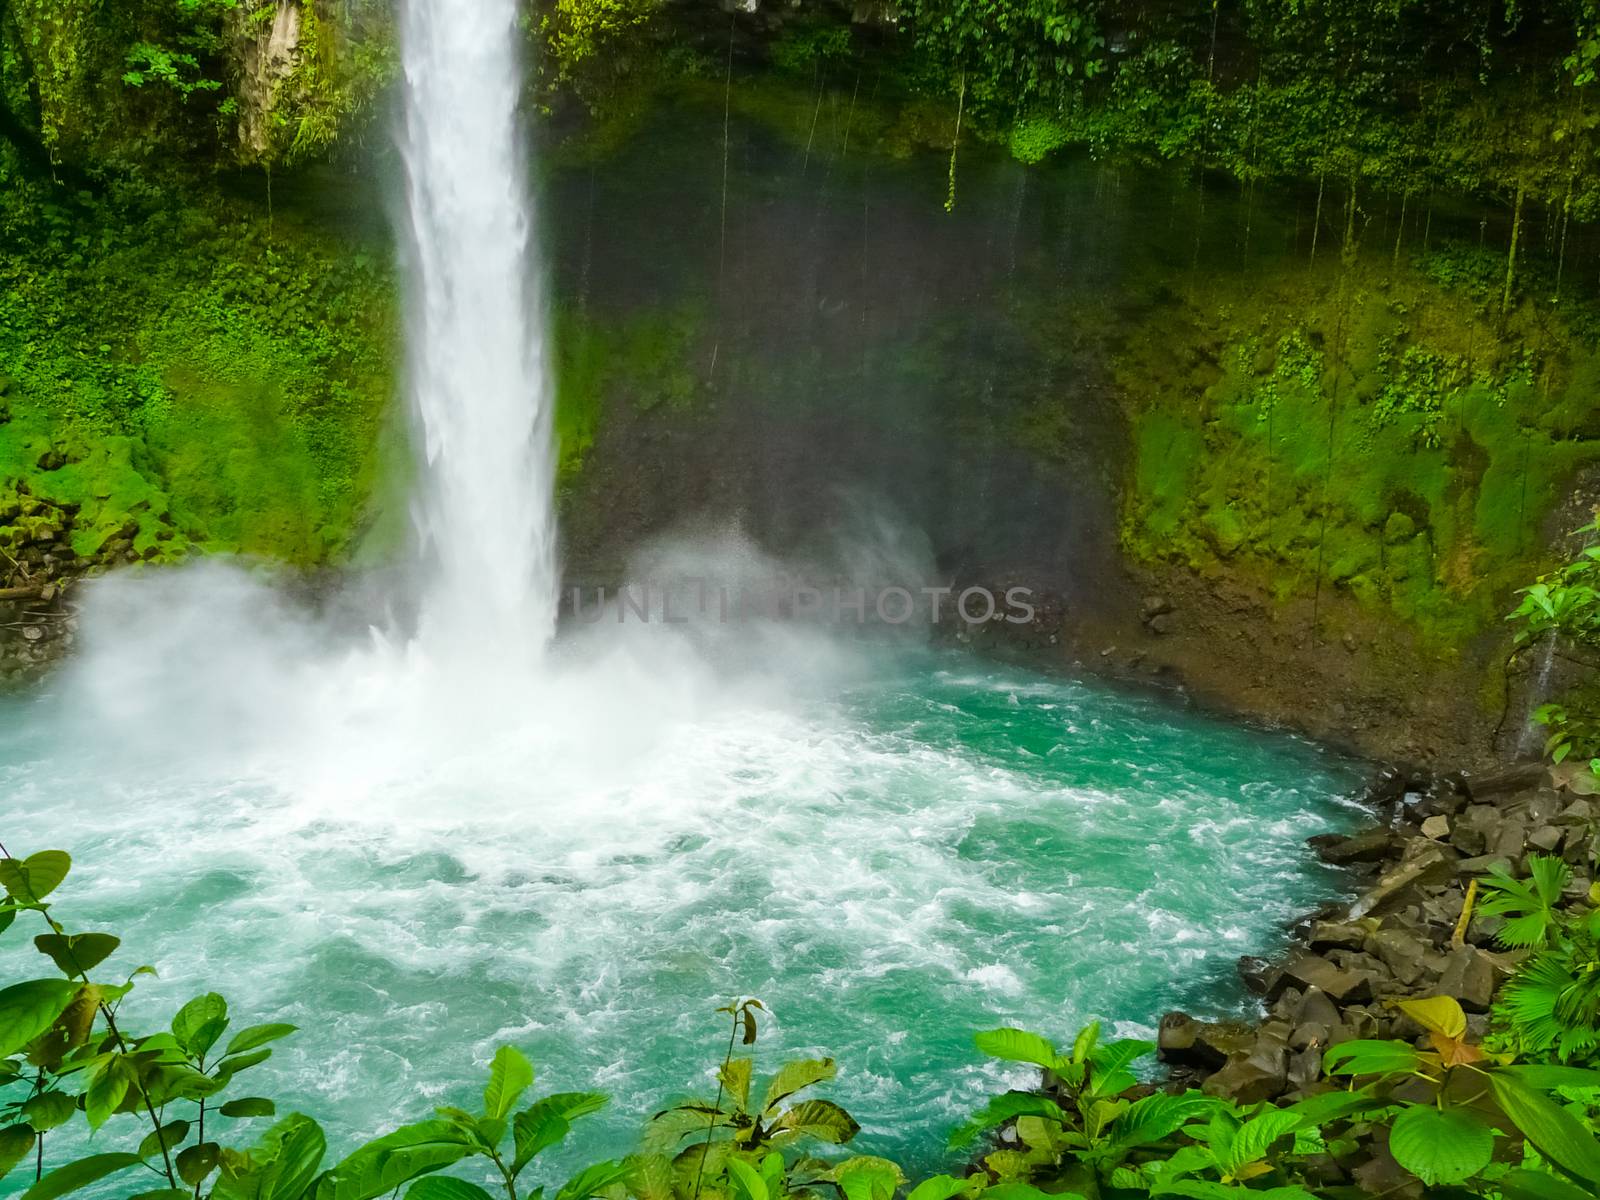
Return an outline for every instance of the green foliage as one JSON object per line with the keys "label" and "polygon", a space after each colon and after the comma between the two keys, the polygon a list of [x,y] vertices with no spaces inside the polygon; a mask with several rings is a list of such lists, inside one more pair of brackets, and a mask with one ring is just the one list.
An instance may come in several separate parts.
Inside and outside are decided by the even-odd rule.
{"label": "green foliage", "polygon": [[1500,1040],[1512,1053],[1584,1062],[1596,1062],[1600,1051],[1600,908],[1592,907],[1600,892],[1591,890],[1591,905],[1565,906],[1564,890],[1572,875],[1562,860],[1536,854],[1529,858],[1530,880],[1514,881],[1503,869],[1495,871],[1484,892],[1488,898],[1478,911],[1507,918],[1497,937],[1505,946],[1536,951],[1498,996],[1494,1010]]}
{"label": "green foliage", "polygon": [[1595,544],[1600,535],[1600,514],[1594,521],[1574,532],[1585,543],[1577,557],[1519,591],[1522,601],[1506,618],[1515,624],[1514,642],[1518,656],[1527,653],[1534,645],[1546,645],[1546,653],[1554,653],[1558,646],[1571,646],[1591,678],[1573,689],[1561,702],[1541,705],[1532,716],[1550,731],[1544,750],[1558,764],[1571,756],[1592,761],[1591,770],[1600,775],[1600,681],[1593,678],[1600,659],[1600,547]]}
{"label": "green foliage", "polygon": [[95,558],[114,545],[146,561],[180,558],[194,546],[303,562],[322,561],[348,551],[374,484],[377,439],[393,394],[394,295],[386,257],[281,219],[273,226],[255,206],[200,192],[180,200],[166,194],[120,190],[103,201],[62,204],[43,189],[14,184],[0,267],[0,370],[7,418],[0,426],[0,524],[27,535],[33,524],[51,525],[79,558]]}

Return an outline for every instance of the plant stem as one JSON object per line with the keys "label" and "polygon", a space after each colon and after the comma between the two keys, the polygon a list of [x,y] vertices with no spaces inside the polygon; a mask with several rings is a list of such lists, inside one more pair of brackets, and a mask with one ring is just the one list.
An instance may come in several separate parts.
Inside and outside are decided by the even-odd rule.
{"label": "plant stem", "polygon": [[699,1200],[705,1163],[713,1137],[717,1118],[720,1114],[720,1105],[724,1093],[726,1072],[729,1066],[738,1033],[740,1019],[737,1005],[735,1005],[731,1017],[730,1037],[718,1079],[718,1087],[712,1113],[709,1120],[706,1138],[698,1165],[693,1196],[695,1200]]}

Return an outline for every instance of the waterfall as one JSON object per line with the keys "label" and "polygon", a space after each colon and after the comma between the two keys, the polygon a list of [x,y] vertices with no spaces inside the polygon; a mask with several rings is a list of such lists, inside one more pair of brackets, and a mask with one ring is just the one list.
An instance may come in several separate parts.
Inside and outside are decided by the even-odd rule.
{"label": "waterfall", "polygon": [[553,632],[558,591],[553,508],[552,389],[547,371],[543,307],[534,271],[534,221],[517,106],[521,83],[517,0],[405,0],[403,13],[404,119],[400,139],[405,164],[409,251],[407,269],[409,390],[423,458],[414,516],[429,577],[423,591],[418,642],[440,656],[515,665],[535,659]]}

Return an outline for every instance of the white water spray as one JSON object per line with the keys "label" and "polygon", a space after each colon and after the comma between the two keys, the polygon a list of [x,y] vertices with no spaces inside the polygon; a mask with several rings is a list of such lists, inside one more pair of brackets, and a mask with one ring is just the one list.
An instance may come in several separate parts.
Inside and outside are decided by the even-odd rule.
{"label": "white water spray", "polygon": [[520,80],[516,0],[406,0],[402,22],[406,106],[401,142],[406,168],[410,251],[408,269],[410,391],[425,459],[415,516],[429,574],[421,612],[420,642],[440,660],[501,663],[512,670],[536,657],[553,634],[558,590],[553,509],[552,394],[544,354],[543,308],[530,266],[533,223],[517,108]]}

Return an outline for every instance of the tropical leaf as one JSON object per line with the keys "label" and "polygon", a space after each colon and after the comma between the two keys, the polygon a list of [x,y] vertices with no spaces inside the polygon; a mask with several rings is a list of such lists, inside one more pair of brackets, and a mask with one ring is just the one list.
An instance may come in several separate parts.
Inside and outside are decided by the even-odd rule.
{"label": "tropical leaf", "polygon": [[788,1108],[770,1127],[774,1134],[784,1133],[810,1138],[830,1144],[843,1144],[851,1140],[859,1131],[859,1126],[842,1107],[827,1100],[806,1100]]}
{"label": "tropical leaf", "polygon": [[868,1156],[856,1156],[839,1163],[832,1171],[831,1178],[847,1200],[891,1200],[905,1178],[897,1165],[886,1159]]}
{"label": "tropical leaf", "polygon": [[1426,1031],[1451,1039],[1460,1039],[1466,1032],[1466,1016],[1458,1001],[1449,996],[1434,996],[1421,999],[1399,1000],[1396,1005]]}
{"label": "tropical leaf", "polygon": [[961,1178],[945,1174],[930,1177],[911,1189],[904,1200],[949,1200],[979,1186],[981,1178]]}
{"label": "tropical leaf", "polygon": [[757,1169],[744,1159],[732,1156],[727,1163],[729,1174],[736,1184],[736,1195],[745,1200],[769,1200],[770,1194],[766,1180]]}
{"label": "tropical leaf", "polygon": [[37,949],[51,959],[64,974],[70,977],[81,977],[108,958],[120,946],[120,939],[114,935],[98,932],[87,932],[73,935],[47,934],[36,936],[34,942]]}
{"label": "tropical leaf", "polygon": [[1354,1040],[1330,1047],[1324,1054],[1324,1071],[1332,1075],[1388,1074],[1394,1072],[1414,1072],[1422,1065],[1418,1051],[1407,1043],[1385,1040]]}
{"label": "tropical leaf", "polygon": [[1047,1070],[1055,1070],[1062,1062],[1053,1044],[1038,1034],[1016,1028],[1001,1028],[977,1033],[974,1039],[978,1049],[989,1056],[1007,1061],[1030,1063]]}
{"label": "tropical leaf", "polygon": [[228,1008],[225,998],[218,993],[210,992],[194,998],[184,1005],[173,1018],[170,1027],[173,1035],[184,1050],[196,1059],[204,1058],[229,1025]]}
{"label": "tropical leaf", "polygon": [[605,1161],[584,1168],[569,1179],[557,1193],[556,1200],[586,1200],[618,1184],[625,1184],[631,1177],[634,1168],[630,1163],[623,1161]]}
{"label": "tropical leaf", "polygon": [[182,1143],[187,1136],[191,1126],[187,1120],[178,1120],[162,1125],[160,1129],[145,1136],[138,1147],[138,1154],[141,1159],[151,1159]]}
{"label": "tropical leaf", "polygon": [[363,1145],[333,1169],[324,1200],[372,1200],[422,1175],[447,1167],[474,1152],[472,1140],[455,1123],[444,1120],[429,1120],[405,1126]]}
{"label": "tropical leaf", "polygon": [[236,1119],[275,1116],[276,1108],[275,1102],[268,1098],[258,1097],[241,1097],[222,1104],[218,1110],[223,1117]]}
{"label": "tropical leaf", "polygon": [[778,1105],[797,1093],[818,1083],[833,1079],[836,1074],[836,1066],[832,1057],[813,1060],[796,1060],[785,1063],[776,1071],[768,1084],[762,1102],[762,1112],[769,1113]]}
{"label": "tropical leaf", "polygon": [[44,850],[31,855],[24,859],[0,858],[0,887],[23,905],[35,904],[53,891],[65,878],[70,870],[71,858],[64,850]]}
{"label": "tropical leaf", "polygon": [[1506,1200],[1593,1200],[1593,1193],[1564,1180],[1540,1171],[1525,1169],[1515,1169],[1498,1178],[1494,1183]]}
{"label": "tropical leaf", "polygon": [[1223,1103],[1218,1098],[1195,1092],[1176,1095],[1157,1093],[1136,1101],[1115,1120],[1110,1132],[1114,1145],[1123,1150],[1154,1144],[1171,1135],[1189,1121],[1210,1114]]}
{"label": "tropical leaf", "polygon": [[449,1176],[431,1175],[414,1181],[406,1191],[406,1200],[497,1200],[494,1196],[480,1185]]}
{"label": "tropical leaf", "polygon": [[1219,1156],[1219,1161],[1227,1174],[1238,1177],[1245,1166],[1265,1159],[1271,1146],[1280,1139],[1289,1135],[1303,1123],[1303,1116],[1290,1110],[1270,1109],[1242,1123],[1232,1137],[1226,1153]]}
{"label": "tropical leaf", "polygon": [[46,1091],[33,1096],[21,1105],[21,1115],[31,1128],[40,1133],[48,1131],[66,1123],[78,1109],[74,1097],[58,1091]]}
{"label": "tropical leaf", "polygon": [[19,983],[0,991],[0,1057],[5,1057],[21,1049],[48,1030],[79,993],[79,985],[69,980],[57,979],[42,979]]}
{"label": "tropical leaf", "polygon": [[608,1103],[608,1097],[600,1093],[556,1093],[538,1100],[513,1118],[514,1148],[513,1174],[518,1173],[538,1154],[563,1140],[571,1128],[571,1123],[580,1117],[598,1111]]}
{"label": "tropical leaf", "polygon": [[503,1045],[497,1050],[491,1063],[489,1079],[484,1092],[484,1104],[485,1116],[492,1120],[504,1118],[512,1109],[521,1095],[534,1082],[534,1068],[526,1057],[513,1046]]}
{"label": "tropical leaf", "polygon": [[32,1152],[37,1136],[33,1128],[24,1124],[16,1124],[0,1129],[0,1179]]}
{"label": "tropical leaf", "polygon": [[51,1200],[76,1191],[142,1162],[138,1155],[129,1153],[106,1153],[78,1159],[47,1174],[24,1193],[21,1200]]}
{"label": "tropical leaf", "polygon": [[[185,1148],[177,1156],[174,1164],[180,1179],[192,1187],[197,1186],[220,1164],[223,1149],[215,1142],[206,1142]],[[214,1191],[213,1197],[226,1194],[225,1190],[219,1193]]]}
{"label": "tropical leaf", "polygon": [[282,1023],[268,1023],[249,1027],[241,1031],[231,1039],[224,1051],[224,1058],[245,1054],[269,1043],[297,1032],[298,1027],[292,1024]]}
{"label": "tropical leaf", "polygon": [[754,1062],[748,1058],[733,1058],[724,1062],[718,1070],[717,1076],[723,1088],[725,1096],[730,1097],[736,1110],[743,1111],[748,1107]]}
{"label": "tropical leaf", "polygon": [[1488,1073],[1487,1078],[1501,1109],[1539,1151],[1561,1168],[1591,1183],[1600,1184],[1600,1143],[1586,1126],[1565,1109],[1512,1076],[1497,1071]]}
{"label": "tropical leaf", "polygon": [[1492,1161],[1494,1132],[1474,1115],[1461,1109],[1441,1110],[1431,1106],[1418,1104],[1407,1107],[1395,1120],[1391,1128],[1389,1143],[1390,1152],[1398,1163],[1430,1187],[1462,1182],[1481,1172]]}
{"label": "tropical leaf", "polygon": [[971,1144],[980,1134],[1022,1116],[1037,1116],[1064,1123],[1068,1117],[1056,1102],[1041,1094],[1013,1090],[990,1099],[986,1106],[950,1135],[949,1146],[953,1149],[959,1149]]}

